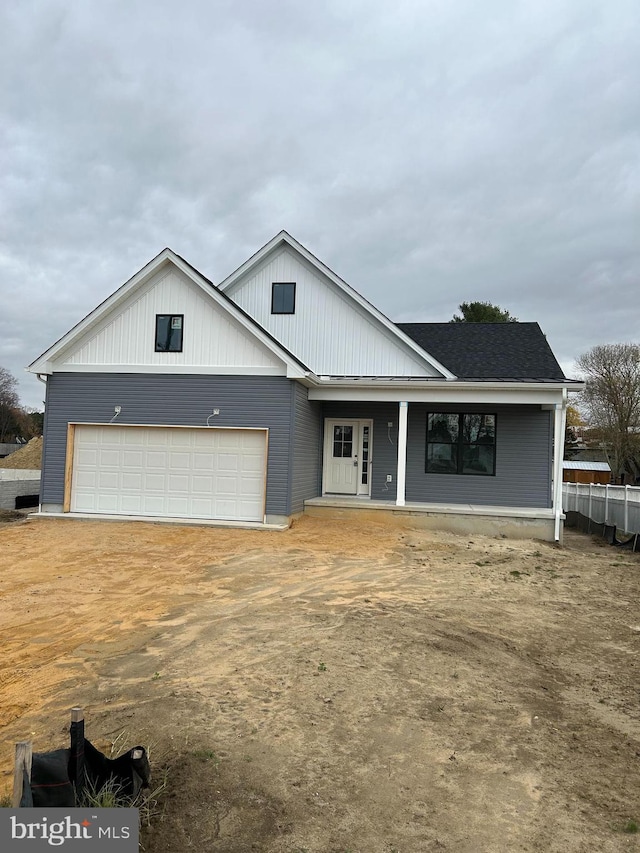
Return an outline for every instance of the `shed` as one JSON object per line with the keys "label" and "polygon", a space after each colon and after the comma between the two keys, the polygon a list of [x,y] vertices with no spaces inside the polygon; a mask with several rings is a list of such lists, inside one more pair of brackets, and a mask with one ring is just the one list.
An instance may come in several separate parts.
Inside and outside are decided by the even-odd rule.
{"label": "shed", "polygon": [[586,483],[609,484],[611,480],[611,470],[608,462],[577,461],[575,460],[567,461],[563,461],[563,481],[574,483]]}

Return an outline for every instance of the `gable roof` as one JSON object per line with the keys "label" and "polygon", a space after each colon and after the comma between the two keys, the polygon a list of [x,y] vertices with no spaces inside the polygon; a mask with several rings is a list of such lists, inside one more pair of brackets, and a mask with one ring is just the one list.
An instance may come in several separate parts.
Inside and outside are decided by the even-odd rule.
{"label": "gable roof", "polygon": [[239,306],[194,267],[169,248],[165,248],[138,272],[113,293],[29,365],[27,370],[34,373],[49,373],[53,363],[88,331],[97,326],[102,319],[122,305],[132,292],[143,286],[156,273],[168,264],[172,264],[198,286],[216,303],[232,316],[248,331],[252,334],[287,366],[287,374],[300,378],[310,373],[309,368],[290,352]]}
{"label": "gable roof", "polygon": [[545,336],[537,323],[398,323],[398,327],[463,380],[484,380],[553,381],[568,382],[552,352]]}
{"label": "gable roof", "polygon": [[243,280],[275,250],[282,246],[287,246],[299,255],[309,264],[328,279],[363,311],[368,317],[381,325],[395,338],[421,360],[441,374],[444,379],[451,380],[456,378],[454,372],[438,360],[433,354],[420,345],[410,336],[406,334],[399,325],[395,324],[366,299],[362,296],[286,231],[282,230],[217,286],[220,291],[231,294],[236,284]]}

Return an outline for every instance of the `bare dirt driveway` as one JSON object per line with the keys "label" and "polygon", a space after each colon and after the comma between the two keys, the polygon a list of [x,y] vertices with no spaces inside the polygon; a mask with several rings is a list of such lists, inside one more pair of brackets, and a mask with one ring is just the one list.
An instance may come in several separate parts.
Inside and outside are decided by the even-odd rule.
{"label": "bare dirt driveway", "polygon": [[304,518],[286,533],[47,520],[12,523],[0,527],[0,764],[4,790],[9,788],[13,741],[31,737],[37,750],[65,744],[68,707],[84,705],[90,737],[104,748],[124,729],[131,742],[151,743],[154,770],[169,769],[164,812],[142,836],[150,853],[221,851],[228,853],[386,853],[638,850],[640,725],[638,666],[640,559],[577,534],[568,535],[564,550],[537,542],[414,532],[367,522],[356,524]]}

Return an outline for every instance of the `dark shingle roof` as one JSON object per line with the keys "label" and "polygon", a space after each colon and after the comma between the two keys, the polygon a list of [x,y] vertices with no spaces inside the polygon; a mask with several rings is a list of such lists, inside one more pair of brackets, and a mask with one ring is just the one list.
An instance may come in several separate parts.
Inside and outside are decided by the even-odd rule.
{"label": "dark shingle roof", "polygon": [[461,379],[478,380],[563,381],[565,377],[548,344],[545,336],[537,323],[397,323],[398,328],[411,338],[422,348]]}

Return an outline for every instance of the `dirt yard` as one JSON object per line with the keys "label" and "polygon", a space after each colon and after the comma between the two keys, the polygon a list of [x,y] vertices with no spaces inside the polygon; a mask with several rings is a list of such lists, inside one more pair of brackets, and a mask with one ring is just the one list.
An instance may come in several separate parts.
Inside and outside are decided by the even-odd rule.
{"label": "dirt yard", "polygon": [[29,737],[40,750],[66,744],[69,707],[77,703],[85,707],[89,736],[103,748],[119,736],[150,745],[153,771],[168,774],[163,816],[156,816],[142,838],[148,853],[203,851],[286,853],[488,853],[492,851],[638,851],[635,823],[640,823],[639,557],[570,533],[564,550],[538,542],[405,531],[368,523],[362,526],[304,518],[286,533],[46,520],[16,522],[0,526],[0,704],[2,789],[9,790],[13,742]]}

